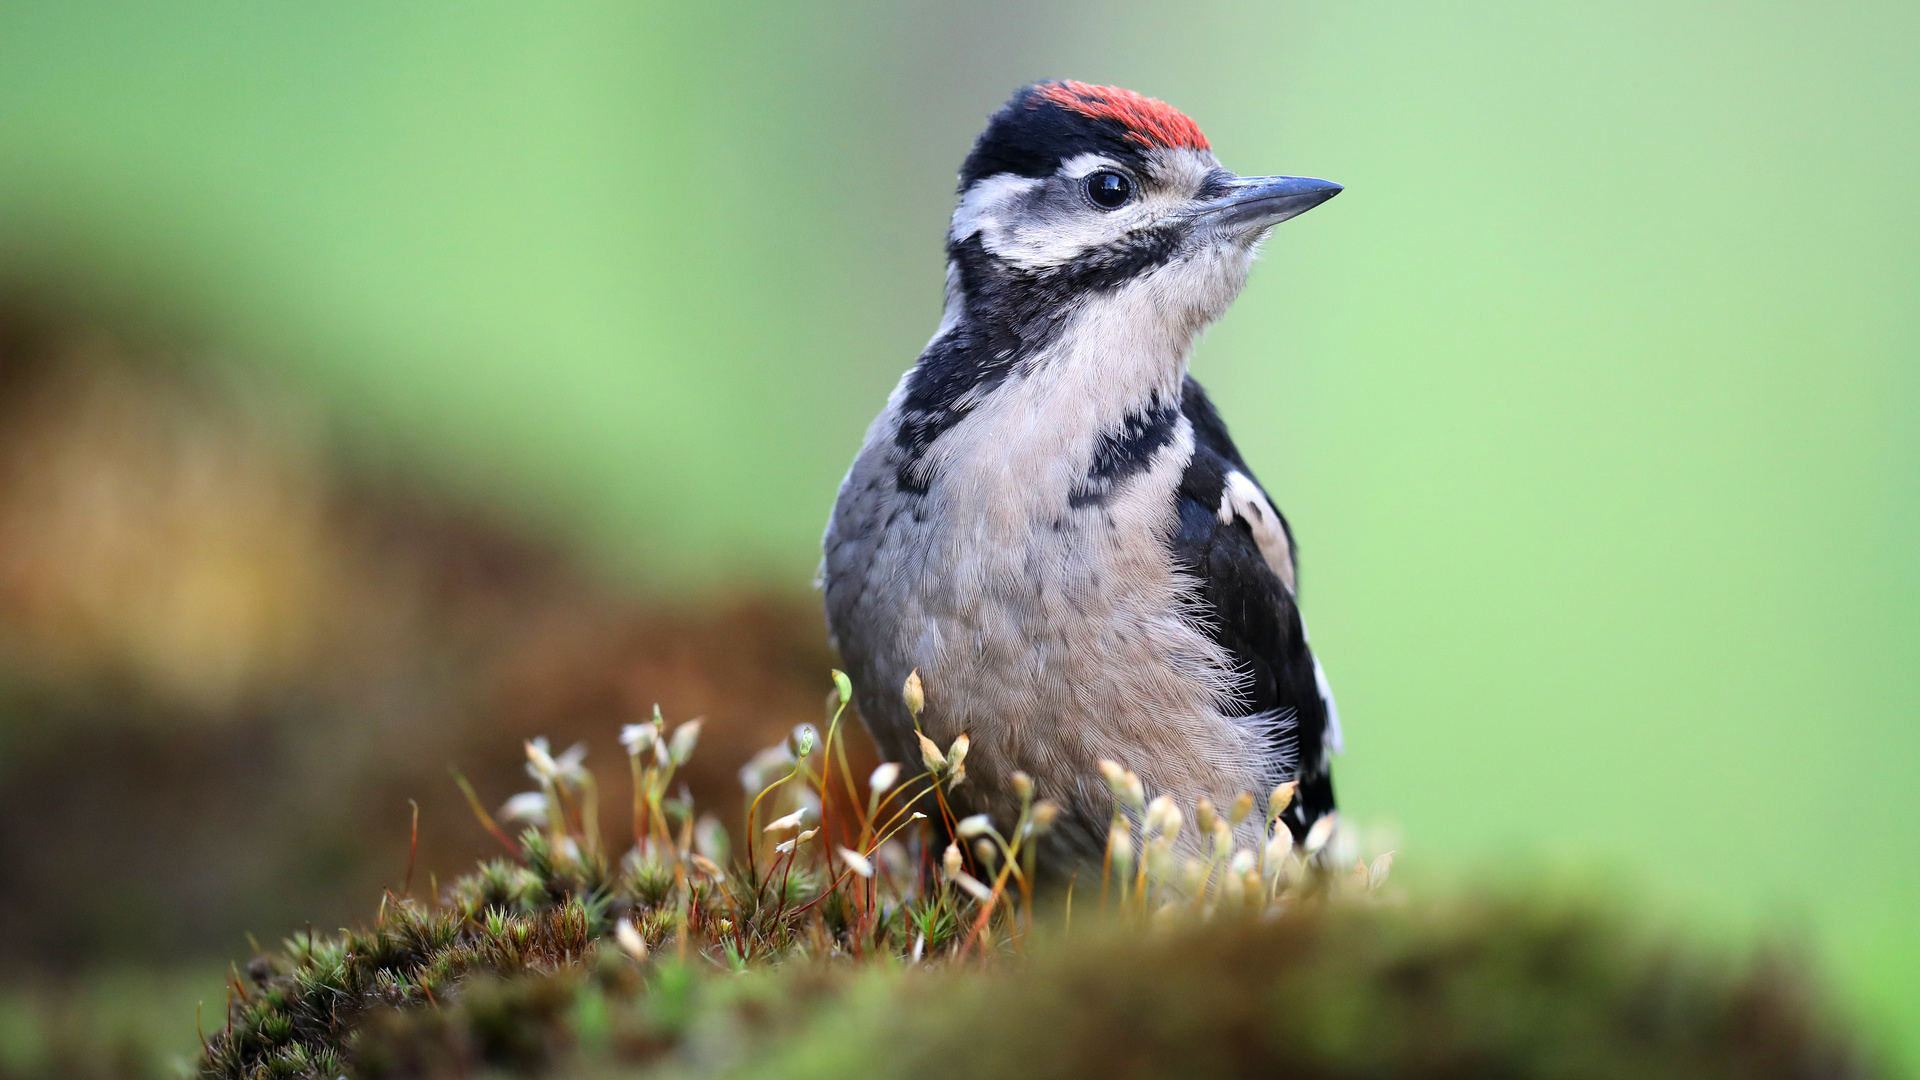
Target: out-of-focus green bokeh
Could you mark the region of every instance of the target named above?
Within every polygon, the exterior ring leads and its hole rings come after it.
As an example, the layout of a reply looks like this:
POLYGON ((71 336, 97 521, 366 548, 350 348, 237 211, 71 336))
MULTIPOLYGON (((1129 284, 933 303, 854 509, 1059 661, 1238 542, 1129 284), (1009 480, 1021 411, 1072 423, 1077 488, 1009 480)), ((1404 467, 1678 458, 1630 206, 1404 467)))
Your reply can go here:
POLYGON ((0 269, 17 281, 55 276, 173 311, 321 391, 368 456, 396 455, 573 532, 611 568, 664 590, 805 584, 835 484, 867 421, 937 321, 942 235, 956 166, 984 116, 1018 83, 1053 74, 1127 85, 1176 103, 1202 123, 1230 168, 1327 176, 1349 186, 1343 198, 1281 229, 1245 295, 1194 361, 1302 541, 1306 607, 1348 721, 1341 794, 1362 819, 1400 821, 1411 853, 1541 853, 1620 866, 1727 924, 1806 926, 1873 1023, 1920 1062, 1920 588, 1913 541, 1920 511, 1920 8, 1909 3, 1497 2, 942 4, 323 4, 8 0, 0 9, 0 269))

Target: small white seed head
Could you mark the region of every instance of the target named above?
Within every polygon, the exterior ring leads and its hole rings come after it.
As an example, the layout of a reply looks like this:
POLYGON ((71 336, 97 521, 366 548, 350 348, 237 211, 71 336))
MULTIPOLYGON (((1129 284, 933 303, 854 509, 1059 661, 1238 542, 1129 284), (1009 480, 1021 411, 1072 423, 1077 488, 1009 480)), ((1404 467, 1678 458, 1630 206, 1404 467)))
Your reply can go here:
POLYGON ((797 828, 802 824, 809 812, 806 806, 767 823, 763 831, 769 834, 786 831, 797 828))
POLYGON ((842 863, 852 872, 863 878, 872 878, 874 874, 874 868, 870 860, 858 852, 845 847, 838 847, 837 853, 842 863))
POLYGON ((921 751, 923 764, 929 773, 939 775, 945 770, 946 764, 945 756, 936 743, 923 734, 916 733, 921 751))
POLYGON ((525 822, 536 827, 544 827, 548 820, 548 801, 544 792, 534 791, 516 794, 503 805, 499 815, 506 820, 525 822))
POLYGON ((1287 781, 1275 787, 1270 796, 1268 803, 1268 817, 1270 821, 1280 816, 1292 802, 1297 785, 1295 781, 1287 781))
POLYGON ((976 899, 982 902, 986 902, 992 898, 992 890, 979 880, 964 872, 959 872, 952 876, 953 882, 976 899))
POLYGON ((1133 852, 1133 843, 1130 829, 1124 825, 1118 825, 1110 828, 1108 842, 1112 863, 1116 870, 1123 873, 1132 866, 1133 852))
POLYGON ((1316 820, 1310 828, 1302 846, 1308 854, 1317 854, 1333 837, 1338 826, 1338 812, 1329 812, 1316 820))
POLYGON ((635 960, 643 963, 647 960, 649 951, 645 940, 631 920, 622 918, 615 926, 615 938, 620 947, 635 960))
POLYGON ((1044 833, 1051 829, 1057 820, 1061 811, 1057 803, 1048 799, 1042 799, 1034 804, 1031 811, 1031 828, 1035 834, 1044 833))
POLYGON ((812 724, 803 723, 795 726, 791 737, 794 747, 793 755, 796 760, 808 757, 819 740, 817 730, 812 724))
POLYGON ((1033 791, 1033 782, 1031 776, 1023 771, 1015 770, 1011 777, 1011 785, 1017 797, 1024 801, 1031 798, 1033 791))
POLYGON ((1273 834, 1266 844, 1264 853, 1265 863, 1270 873, 1282 865, 1293 850, 1293 839, 1291 833, 1283 824, 1275 829, 1273 834))
POLYGON ((1156 834, 1163 833, 1167 812, 1175 810, 1173 800, 1164 794, 1156 797, 1147 804, 1143 820, 1143 826, 1147 832, 1156 834))
POLYGON ((559 768, 550 754, 548 740, 543 736, 525 741, 524 746, 528 762, 528 773, 537 780, 552 781, 558 776, 559 768))
POLYGON ((1240 848, 1234 852, 1229 865, 1231 870, 1234 875, 1243 877, 1255 867, 1257 859, 1253 851, 1246 848, 1240 848))
POLYGON ((1377 889, 1386 883, 1390 873, 1395 853, 1389 850, 1375 858, 1368 868, 1368 886, 1369 890, 1377 889))
POLYGON ((902 692, 902 698, 911 716, 917 719, 921 714, 925 705, 925 697, 923 681, 916 667, 905 680, 902 692))
POLYGON ((684 765, 690 758, 696 747, 704 720, 697 718, 681 724, 671 734, 669 746, 669 754, 674 765, 679 766, 684 765))
POLYGON ((1162 825, 1162 836, 1170 842, 1176 840, 1180 834, 1184 823, 1182 813, 1177 805, 1169 805, 1164 815, 1162 825))
POLYGON ((991 818, 986 814, 982 813, 969 816, 960 820, 956 826, 955 831, 958 836, 964 838, 971 838, 981 836, 992 829, 991 818))
POLYGON ((619 740, 630 756, 640 756, 650 751, 658 733, 650 723, 623 725, 619 740))
POLYGON ((1213 833, 1217 815, 1216 808, 1210 799, 1203 797, 1196 803, 1196 824, 1198 829, 1203 836, 1209 835, 1213 833))

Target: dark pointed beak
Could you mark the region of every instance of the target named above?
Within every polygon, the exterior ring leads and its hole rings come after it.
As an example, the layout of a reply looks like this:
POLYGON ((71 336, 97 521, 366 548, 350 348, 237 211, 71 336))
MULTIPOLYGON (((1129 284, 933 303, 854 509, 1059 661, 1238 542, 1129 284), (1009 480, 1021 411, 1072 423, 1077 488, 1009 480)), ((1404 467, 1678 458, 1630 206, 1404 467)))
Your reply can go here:
POLYGON ((1225 193, 1195 208, 1196 215, 1230 231, 1264 229, 1299 215, 1328 200, 1342 191, 1342 185, 1321 179, 1285 176, 1235 177, 1225 182, 1225 193))

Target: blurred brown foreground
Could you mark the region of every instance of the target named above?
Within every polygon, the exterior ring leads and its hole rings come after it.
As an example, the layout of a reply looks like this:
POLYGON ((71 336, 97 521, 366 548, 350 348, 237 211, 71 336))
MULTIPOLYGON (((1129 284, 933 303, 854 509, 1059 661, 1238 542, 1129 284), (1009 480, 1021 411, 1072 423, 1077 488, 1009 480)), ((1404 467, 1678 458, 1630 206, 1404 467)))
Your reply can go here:
POLYGON ((442 495, 420 479, 344 467, 318 412, 241 369, 196 360, 159 336, 129 335, 47 305, 0 301, 0 875, 0 968, 9 983, 58 981, 92 966, 158 965, 243 954, 247 930, 266 942, 307 924, 334 928, 364 914, 384 886, 399 889, 409 861, 410 798, 420 805, 417 888, 467 868, 493 842, 476 824, 448 773, 458 767, 492 808, 526 787, 519 740, 544 733, 560 748, 585 739, 594 758, 617 759, 616 729, 662 708, 670 719, 709 718, 701 757, 685 780, 704 806, 737 808, 739 764, 797 723, 819 719, 831 659, 814 599, 805 595, 741 596, 699 608, 654 606, 596 580, 557 543, 493 510, 442 495))

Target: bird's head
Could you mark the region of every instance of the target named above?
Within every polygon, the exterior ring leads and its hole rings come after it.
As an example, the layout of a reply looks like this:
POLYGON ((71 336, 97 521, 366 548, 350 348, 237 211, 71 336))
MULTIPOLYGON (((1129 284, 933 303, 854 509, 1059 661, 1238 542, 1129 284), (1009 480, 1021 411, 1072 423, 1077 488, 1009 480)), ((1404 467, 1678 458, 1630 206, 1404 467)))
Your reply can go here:
POLYGON ((1144 287, 1161 317, 1191 333, 1219 315, 1241 289, 1254 251, 1272 226, 1322 203, 1343 189, 1320 179, 1285 176, 1239 177, 1221 166, 1197 124, 1171 106, 1127 90, 1069 81, 1047 81, 1023 88, 993 116, 962 166, 959 201, 948 236, 950 314, 998 314, 1003 318, 1052 322, 1091 297, 1144 287))

